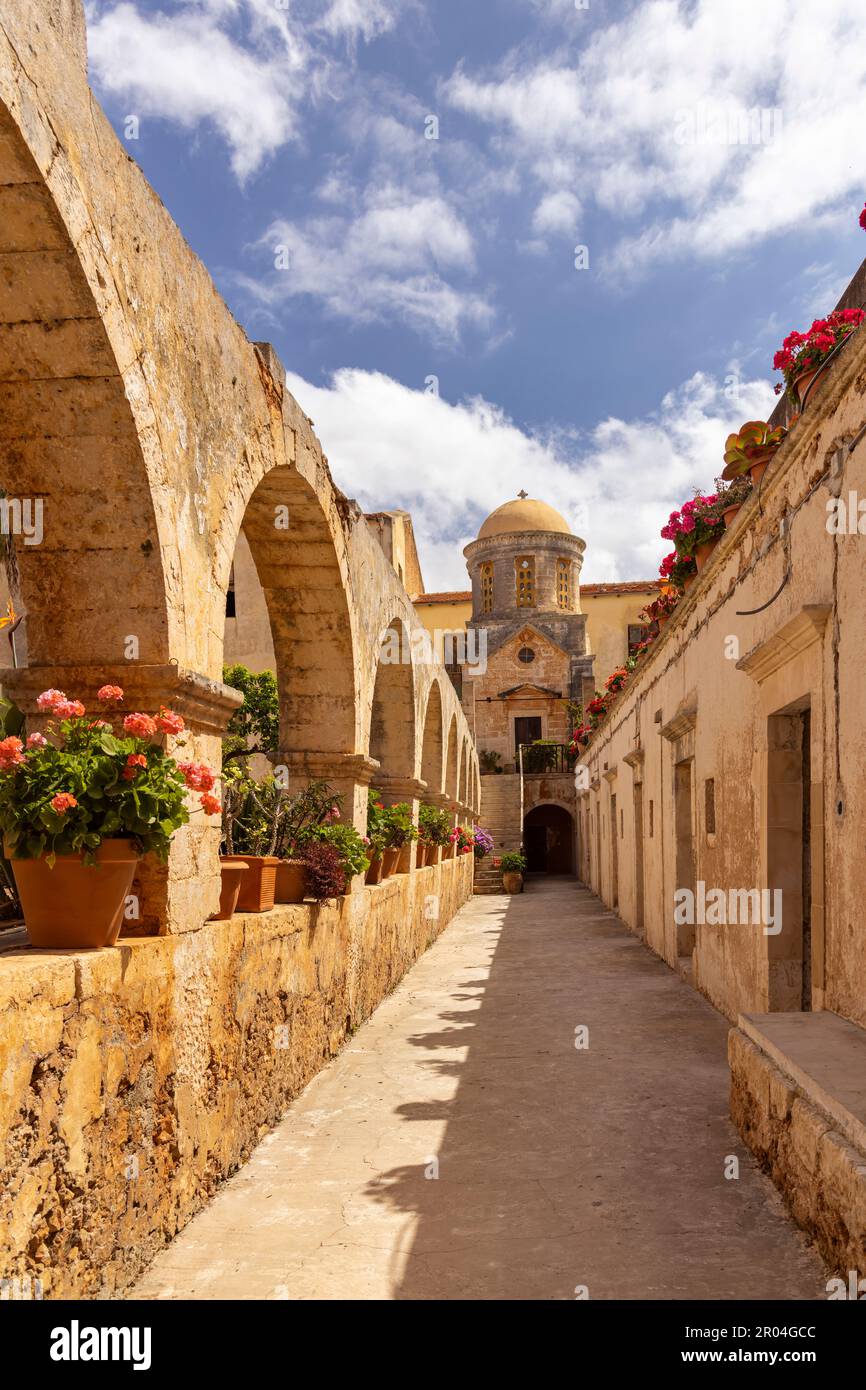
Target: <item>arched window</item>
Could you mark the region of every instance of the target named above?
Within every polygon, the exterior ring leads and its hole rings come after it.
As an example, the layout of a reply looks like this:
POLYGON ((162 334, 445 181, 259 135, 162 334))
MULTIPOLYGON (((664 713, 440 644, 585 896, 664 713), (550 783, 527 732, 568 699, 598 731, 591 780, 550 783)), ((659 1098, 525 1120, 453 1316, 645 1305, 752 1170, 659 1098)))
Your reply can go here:
POLYGON ((516 576, 516 603, 518 607, 531 607, 535 606, 534 587, 534 558, 525 556, 517 558, 515 562, 516 576))
POLYGON ((571 561, 561 558, 556 562, 556 584, 557 606, 560 610, 569 610, 571 603, 571 561))
POLYGON ((480 568, 481 594, 482 613, 489 613, 493 610, 494 602, 494 573, 492 561, 483 562, 480 568))

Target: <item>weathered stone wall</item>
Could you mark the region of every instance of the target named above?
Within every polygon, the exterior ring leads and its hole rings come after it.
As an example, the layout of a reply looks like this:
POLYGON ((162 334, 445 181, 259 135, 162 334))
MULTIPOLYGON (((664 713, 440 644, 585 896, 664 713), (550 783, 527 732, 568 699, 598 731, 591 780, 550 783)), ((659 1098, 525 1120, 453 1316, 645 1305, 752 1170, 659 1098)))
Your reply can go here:
POLYGON ((810 1232, 831 1269, 866 1273, 866 1183, 864 1179, 864 1158, 798 1090, 796 1086, 738 1029, 730 1030, 728 1051, 731 1074, 731 1115, 741 1135, 784 1196, 797 1222, 810 1232))
POLYGON ((732 1020, 738 1013, 800 1007, 804 944, 798 896, 796 846, 803 819, 798 748, 785 746, 779 722, 811 711, 811 744, 805 790, 810 812, 811 938, 810 1002, 866 1026, 866 934, 862 929, 862 885, 866 874, 863 692, 866 687, 864 535, 830 533, 827 506, 836 496, 866 498, 866 439, 850 454, 839 447, 857 436, 866 418, 866 332, 859 331, 820 380, 754 497, 745 506, 590 745, 584 758, 592 788, 579 799, 581 874, 668 963, 684 972, 732 1020), (724 890, 781 887, 783 896, 783 931, 768 936, 760 924, 698 925, 691 941, 674 926, 674 892, 688 884, 684 874, 724 890), (677 769, 687 769, 691 785, 677 795, 677 769), (614 841, 611 813, 615 803, 618 822, 614 841))
MULTIPOLYGON (((16 545, 15 606, 24 619, 15 636, 20 670, 0 670, 3 689, 33 715, 38 692, 53 685, 86 700, 106 681, 125 688, 128 707, 154 712, 161 703, 180 705, 190 731, 188 754, 219 766, 219 735, 235 708, 222 683, 228 578, 241 532, 265 597, 280 691, 281 753, 297 779, 326 775, 345 794, 347 811, 363 830, 382 632, 397 621, 410 633, 421 626, 405 590, 355 505, 338 490, 307 414, 285 389, 284 371, 269 345, 250 343, 165 208, 114 134, 87 84, 81 0, 9 0, 0 18, 0 484, 10 495, 44 503, 44 540, 39 546, 16 545)), ((168 867, 144 886, 144 929, 171 933, 196 929, 219 902, 218 824, 199 813, 176 835, 168 867)), ((388 713, 408 730, 404 765, 385 769, 393 779, 418 779, 425 711, 433 682, 440 683, 443 730, 454 717, 466 788, 477 783, 477 759, 456 695, 438 663, 415 661, 410 647, 411 676, 402 704, 388 713)))
POLYGON ((386 995, 472 893, 473 861, 467 856, 406 874, 324 905, 287 906, 207 924, 195 933, 123 943, 116 949, 83 953, 24 952, 0 957, 0 1154, 0 1276, 29 1275, 40 1278, 47 1298, 108 1296, 121 1292, 243 1161, 292 1100, 386 995))

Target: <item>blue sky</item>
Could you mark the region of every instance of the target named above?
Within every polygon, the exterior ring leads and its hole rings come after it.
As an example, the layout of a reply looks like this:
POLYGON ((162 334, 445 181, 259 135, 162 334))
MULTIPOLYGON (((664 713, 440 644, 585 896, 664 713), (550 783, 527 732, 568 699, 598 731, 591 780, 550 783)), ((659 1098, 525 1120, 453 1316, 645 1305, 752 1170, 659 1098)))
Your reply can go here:
POLYGON ((338 484, 368 507, 405 506, 414 514, 428 589, 466 586, 461 549, 487 512, 523 487, 560 507, 587 541, 584 580, 647 577, 667 548, 657 533, 673 506, 718 475, 726 432, 773 408, 771 357, 785 333, 832 306, 866 251, 857 219, 866 191, 866 7, 861 0, 642 0, 588 0, 383 0, 89 0, 90 79, 113 124, 252 338, 273 342, 322 440, 338 484))

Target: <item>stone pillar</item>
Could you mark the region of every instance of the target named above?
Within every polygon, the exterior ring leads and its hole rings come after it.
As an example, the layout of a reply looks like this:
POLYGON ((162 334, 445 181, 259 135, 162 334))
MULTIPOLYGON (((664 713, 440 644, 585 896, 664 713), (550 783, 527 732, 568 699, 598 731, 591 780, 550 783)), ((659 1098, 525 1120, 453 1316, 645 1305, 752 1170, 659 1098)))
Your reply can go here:
POLYGON ((325 780, 342 799, 342 819, 353 824, 362 836, 366 834, 368 788, 374 780, 378 786, 377 774, 379 763, 363 754, 322 751, 297 752, 291 751, 278 754, 275 765, 288 768, 290 791, 297 792, 313 780, 325 780))
MULTIPOLYGON (((184 717, 186 728, 182 735, 165 737, 165 749, 180 760, 205 763, 219 779, 221 767, 221 739, 230 718, 243 701, 238 691, 172 664, 150 665, 126 663, 114 666, 36 666, 0 671, 3 692, 26 714, 30 731, 44 727, 48 719, 36 706, 37 695, 49 688, 61 689, 71 698, 82 700, 88 712, 119 726, 126 714, 136 712, 155 715, 163 705, 184 717), (106 683, 120 686, 124 692, 123 705, 105 710, 96 701, 97 690, 106 683)), ((167 866, 148 856, 140 862, 131 890, 136 901, 122 930, 124 935, 163 935, 196 930, 218 909, 220 888, 219 853, 221 826, 218 816, 206 816, 193 793, 189 802, 191 820, 173 836, 167 866)))

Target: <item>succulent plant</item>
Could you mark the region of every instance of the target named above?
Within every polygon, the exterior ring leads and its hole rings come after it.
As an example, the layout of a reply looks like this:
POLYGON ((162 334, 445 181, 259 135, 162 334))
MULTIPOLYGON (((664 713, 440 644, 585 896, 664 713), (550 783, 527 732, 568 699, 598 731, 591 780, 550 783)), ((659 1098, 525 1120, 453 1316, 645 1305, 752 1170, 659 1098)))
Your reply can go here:
POLYGON ((767 421, 750 421, 741 426, 740 431, 727 436, 724 455, 725 467, 721 476, 727 481, 745 473, 753 465, 766 461, 779 446, 787 433, 785 425, 771 429, 767 421))

